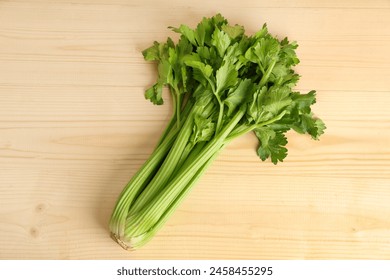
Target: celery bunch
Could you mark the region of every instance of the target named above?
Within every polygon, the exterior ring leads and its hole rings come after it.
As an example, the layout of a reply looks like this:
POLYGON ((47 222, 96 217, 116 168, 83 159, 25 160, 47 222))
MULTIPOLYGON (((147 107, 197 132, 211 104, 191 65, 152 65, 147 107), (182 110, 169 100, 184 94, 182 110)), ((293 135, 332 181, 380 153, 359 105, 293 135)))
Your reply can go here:
POLYGON ((194 30, 185 25, 176 28, 170 27, 173 31, 181 34, 179 41, 175 44, 169 37, 166 42, 156 42, 149 48, 143 51, 144 58, 148 61, 157 61, 158 79, 154 85, 146 90, 145 97, 158 106, 163 104, 162 93, 163 87, 169 87, 174 106, 172 117, 156 148, 150 157, 125 187, 119 197, 111 218, 110 227, 113 238, 126 249, 139 248, 148 242, 164 224, 219 153, 230 141, 246 133, 253 132, 259 140, 258 155, 263 161, 269 158, 275 164, 285 158, 287 154, 285 133, 291 129, 299 133, 307 133, 314 139, 318 139, 325 129, 324 123, 312 114, 311 105, 315 103, 315 91, 302 94, 293 90, 299 79, 292 67, 300 62, 295 53, 297 44, 286 39, 280 40, 270 34, 265 24, 254 36, 247 36, 243 27, 238 25, 230 25, 225 18, 218 14, 210 18, 203 18, 194 30))

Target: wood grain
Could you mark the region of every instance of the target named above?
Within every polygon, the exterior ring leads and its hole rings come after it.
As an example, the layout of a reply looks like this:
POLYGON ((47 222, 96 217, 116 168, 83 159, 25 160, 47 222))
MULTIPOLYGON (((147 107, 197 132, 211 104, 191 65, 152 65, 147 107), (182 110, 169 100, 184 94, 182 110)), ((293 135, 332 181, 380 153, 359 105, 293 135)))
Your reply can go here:
POLYGON ((305 0, 249 1, 212 1, 98 0, 18 1, 0 1, 0 259, 390 259, 390 55, 390 2, 386 0, 362 1, 311 1, 305 0), (289 134, 289 156, 283 164, 261 163, 255 153, 256 141, 251 134, 235 141, 225 150, 167 224, 150 244, 135 252, 126 252, 110 239, 107 228, 108 220, 119 192, 151 152, 170 114, 171 105, 156 107, 144 100, 142 91, 156 79, 153 65, 143 61, 140 51, 156 40, 162 40, 172 35, 165 27, 182 23, 193 25, 203 16, 210 16, 219 11, 233 23, 243 24, 252 33, 266 21, 272 33, 298 41, 301 64, 296 69, 302 76, 298 90, 318 90, 318 101, 314 111, 326 122, 328 129, 320 141, 313 141, 301 135, 289 134))

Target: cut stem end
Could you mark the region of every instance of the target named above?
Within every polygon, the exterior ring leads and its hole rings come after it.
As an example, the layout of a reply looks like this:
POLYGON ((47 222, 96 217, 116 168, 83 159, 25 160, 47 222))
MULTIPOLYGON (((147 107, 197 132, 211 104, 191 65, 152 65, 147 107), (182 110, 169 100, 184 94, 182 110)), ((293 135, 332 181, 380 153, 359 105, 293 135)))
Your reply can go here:
POLYGON ((111 233, 111 235, 110 235, 112 239, 116 242, 124 249, 128 251, 135 251, 135 249, 131 246, 119 238, 115 233, 111 233))

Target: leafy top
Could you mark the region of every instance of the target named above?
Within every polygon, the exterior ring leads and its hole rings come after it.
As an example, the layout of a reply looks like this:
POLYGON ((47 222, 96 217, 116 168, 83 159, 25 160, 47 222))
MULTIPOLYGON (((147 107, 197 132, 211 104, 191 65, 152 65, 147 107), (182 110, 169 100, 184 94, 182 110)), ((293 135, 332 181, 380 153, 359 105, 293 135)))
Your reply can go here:
MULTIPOLYGON (((220 133, 235 113, 239 110, 245 110, 244 116, 228 138, 232 138, 253 130, 259 141, 258 154, 262 161, 270 158, 273 164, 283 160, 287 154, 285 133, 291 129, 299 133, 307 133, 314 139, 318 139, 325 129, 324 123, 312 113, 311 107, 315 102, 315 91, 302 94, 292 90, 300 78, 292 68, 300 62, 296 55, 297 43, 291 42, 285 37, 282 41, 270 34, 266 25, 252 36, 245 35, 244 27, 237 25, 230 25, 222 15, 218 14, 210 18, 203 18, 195 29, 183 25, 169 28, 181 35, 177 45, 170 38, 164 43, 156 42, 142 53, 147 61, 158 61, 158 80, 152 87, 146 90, 145 97, 158 106, 163 103, 161 94, 163 86, 168 86, 175 97, 174 100, 184 100, 183 95, 194 100, 195 106, 212 110, 206 115, 197 114, 194 120, 194 132, 190 140, 194 142, 208 141, 220 133)), ((184 105, 178 104, 180 108, 184 105)))

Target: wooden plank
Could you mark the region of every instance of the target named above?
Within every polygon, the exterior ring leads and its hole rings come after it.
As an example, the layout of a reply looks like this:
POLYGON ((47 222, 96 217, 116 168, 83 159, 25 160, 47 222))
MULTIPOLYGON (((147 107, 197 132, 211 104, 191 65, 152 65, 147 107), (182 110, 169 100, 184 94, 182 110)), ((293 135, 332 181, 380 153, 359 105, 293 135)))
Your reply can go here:
POLYGON ((311 1, 305 0, 285 1, 189 1, 63 0, 58 1, 39 0, 35 1, 0 1, 0 259, 341 259, 390 259, 390 111, 388 107, 390 100, 390 60, 388 53, 390 46, 390 1, 311 1), (247 135, 233 142, 218 158, 171 219, 151 243, 136 252, 126 252, 110 239, 107 224, 119 192, 150 154, 169 118, 171 109, 168 93, 164 92, 167 106, 154 106, 144 99, 143 92, 156 78, 154 65, 143 61, 140 51, 156 40, 162 40, 171 34, 165 27, 182 23, 193 25, 203 16, 210 16, 219 11, 234 23, 241 23, 252 33, 266 21, 272 33, 298 40, 301 63, 296 69, 302 76, 298 89, 304 91, 316 89, 319 97, 314 110, 327 124, 328 129, 320 141, 313 141, 307 137, 289 132, 289 157, 276 166, 269 162, 261 162, 255 154, 257 143, 253 135, 247 135))

